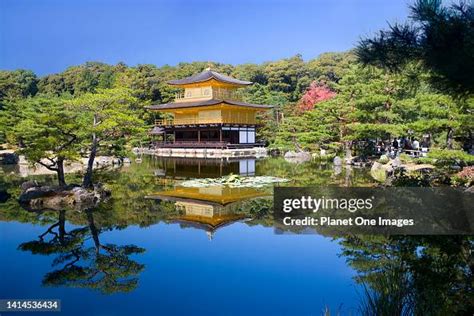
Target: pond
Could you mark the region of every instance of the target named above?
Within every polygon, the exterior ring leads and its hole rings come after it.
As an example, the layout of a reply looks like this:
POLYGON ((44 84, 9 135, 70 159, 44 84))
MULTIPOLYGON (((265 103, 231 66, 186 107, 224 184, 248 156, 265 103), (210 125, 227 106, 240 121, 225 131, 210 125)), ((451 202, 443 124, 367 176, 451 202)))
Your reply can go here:
MULTIPOLYGON (((112 189, 112 198, 95 209, 25 211, 16 202, 22 179, 14 169, 3 169, 0 184, 9 196, 0 205, 0 270, 2 275, 0 298, 61 299, 63 313, 69 315, 128 315, 132 314, 199 315, 320 315, 329 310, 334 314, 358 314, 368 303, 363 298, 376 275, 372 275, 368 283, 360 282, 364 277, 376 270, 378 264, 388 267, 400 257, 398 241, 392 241, 379 237, 360 239, 318 235, 283 235, 274 233, 272 214, 272 185, 257 187, 236 187, 210 185, 199 187, 182 187, 183 180, 218 178, 232 174, 245 177, 270 176, 288 179, 290 181, 273 185, 304 186, 314 185, 357 186, 374 186, 367 169, 335 168, 330 164, 308 162, 300 164, 290 163, 281 158, 268 158, 260 160, 215 161, 145 157, 142 161, 111 171, 100 172, 96 178, 112 189)), ((34 176, 40 181, 54 181, 53 176, 34 176)), ((77 175, 69 174, 68 182, 78 181, 77 175)), ((390 275, 398 280, 401 275, 390 275)))

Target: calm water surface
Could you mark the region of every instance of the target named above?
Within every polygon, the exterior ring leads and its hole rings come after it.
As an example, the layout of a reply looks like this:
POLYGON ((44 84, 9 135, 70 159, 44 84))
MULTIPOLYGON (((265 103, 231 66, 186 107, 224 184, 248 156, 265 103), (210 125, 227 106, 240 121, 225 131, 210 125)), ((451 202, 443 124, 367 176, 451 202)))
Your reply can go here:
MULTIPOLYGON (((239 161, 229 163, 145 158, 143 162, 100 174, 99 179, 112 189, 113 198, 95 209, 26 211, 16 203, 21 181, 13 169, 3 169, 0 185, 10 196, 0 207, 0 298, 57 298, 62 300, 62 311, 68 315, 186 314, 198 315, 320 315, 325 308, 344 314, 355 314, 360 301, 360 287, 354 281, 355 272, 346 262, 339 240, 319 235, 274 235, 271 212, 271 187, 254 189, 237 189, 214 187, 185 189, 179 186, 180 181, 195 178, 218 177, 232 173, 248 176, 269 175, 291 179, 286 185, 371 185, 371 181, 364 169, 335 169, 330 165, 315 163, 293 164, 278 158, 239 161)), ((41 181, 54 181, 50 176, 36 176, 41 181)), ((77 181, 74 175, 69 175, 69 182, 77 181)))

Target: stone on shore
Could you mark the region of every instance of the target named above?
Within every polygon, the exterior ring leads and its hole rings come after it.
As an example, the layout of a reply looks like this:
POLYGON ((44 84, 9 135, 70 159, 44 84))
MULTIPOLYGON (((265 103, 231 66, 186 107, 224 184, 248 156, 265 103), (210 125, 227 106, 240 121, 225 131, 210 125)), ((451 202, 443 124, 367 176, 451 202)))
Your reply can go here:
POLYGON ((291 151, 289 151, 285 153, 284 157, 286 161, 293 163, 300 163, 304 162, 309 161, 313 158, 312 157, 310 153, 303 151, 297 152, 291 151))
POLYGON ((70 185, 65 187, 47 186, 40 186, 32 181, 28 181, 22 184, 22 192, 19 198, 20 204, 32 209, 52 209, 56 210, 74 208, 92 207, 109 196, 110 196, 110 192, 101 185, 95 185, 93 190, 89 190, 76 185, 70 185))
POLYGON ((393 169, 391 165, 387 163, 388 164, 382 164, 378 162, 374 162, 372 165, 370 172, 371 175, 376 181, 381 182, 385 182, 387 178, 393 171, 393 169))
POLYGON ((412 172, 419 172, 424 171, 429 172, 436 168, 429 164, 419 164, 409 163, 403 164, 398 156, 396 158, 388 161, 387 163, 383 164, 377 161, 373 163, 371 168, 370 173, 373 178, 379 182, 386 182, 387 178, 393 175, 394 171, 397 169, 402 169, 409 173, 412 172))
POLYGON ((31 188, 35 187, 39 187, 39 185, 37 181, 33 180, 24 182, 21 184, 21 188, 23 192, 31 188))

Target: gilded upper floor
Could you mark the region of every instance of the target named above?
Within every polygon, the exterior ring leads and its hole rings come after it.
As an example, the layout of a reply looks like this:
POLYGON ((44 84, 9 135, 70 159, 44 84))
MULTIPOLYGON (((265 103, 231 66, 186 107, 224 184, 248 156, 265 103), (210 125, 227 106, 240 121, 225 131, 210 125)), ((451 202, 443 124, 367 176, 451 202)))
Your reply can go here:
POLYGON ((252 82, 239 80, 207 69, 200 73, 183 79, 168 81, 169 84, 183 89, 183 92, 177 93, 174 102, 149 106, 148 109, 157 111, 170 113, 173 117, 166 120, 157 121, 157 125, 173 125, 196 124, 219 123, 236 123, 255 124, 256 120, 256 112, 268 109, 272 107, 268 105, 260 105, 243 102, 240 94, 238 88, 250 85, 252 82))
POLYGON ((242 95, 234 88, 227 88, 212 86, 199 86, 197 87, 191 87, 185 88, 183 92, 176 93, 175 98, 175 102, 179 103, 182 102, 190 102, 202 100, 209 100, 214 99, 225 100, 229 100, 242 101, 242 95))

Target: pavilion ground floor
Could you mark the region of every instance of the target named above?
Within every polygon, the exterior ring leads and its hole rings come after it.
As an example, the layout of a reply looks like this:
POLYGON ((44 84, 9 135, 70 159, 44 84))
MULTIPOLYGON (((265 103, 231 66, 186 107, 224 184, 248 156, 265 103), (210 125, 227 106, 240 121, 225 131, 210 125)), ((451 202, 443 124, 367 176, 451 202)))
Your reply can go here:
POLYGON ((222 149, 243 148, 249 148, 263 146, 263 144, 257 143, 255 138, 256 126, 229 126, 231 125, 214 125, 177 126, 165 126, 160 129, 154 140, 153 145, 156 148, 218 148, 222 149))

